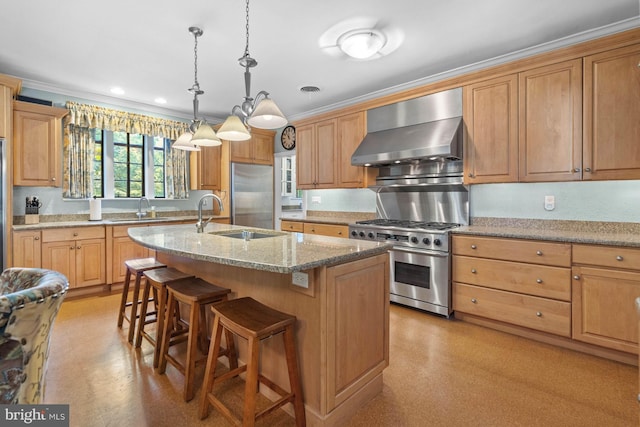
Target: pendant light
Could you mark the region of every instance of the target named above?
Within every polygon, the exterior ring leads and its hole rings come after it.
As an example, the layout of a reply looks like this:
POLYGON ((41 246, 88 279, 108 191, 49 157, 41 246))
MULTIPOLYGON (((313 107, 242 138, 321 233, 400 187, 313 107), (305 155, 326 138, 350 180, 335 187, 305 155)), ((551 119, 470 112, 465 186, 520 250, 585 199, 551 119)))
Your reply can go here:
POLYGON ((221 141, 211 126, 203 119, 198 119, 198 111, 199 103, 198 96, 205 93, 200 88, 197 75, 198 74, 197 61, 197 48, 198 38, 203 34, 203 30, 197 27, 189 27, 189 31, 194 35, 195 42, 194 47, 194 84, 187 90, 192 93, 194 97, 193 102, 193 117, 192 122, 189 127, 189 131, 181 135, 174 143, 172 148, 180 149, 190 151, 199 151, 201 146, 214 146, 221 145, 221 141))
POLYGON ((251 96, 251 74, 250 69, 257 66, 257 61, 249 55, 249 0, 246 0, 246 42, 244 55, 238 61, 240 65, 245 69, 244 75, 245 79, 245 95, 244 100, 241 105, 234 106, 230 115, 220 128, 218 132, 218 137, 232 141, 240 141, 249 139, 251 136, 246 125, 264 129, 275 129, 285 126, 288 121, 272 99, 269 98, 269 93, 265 91, 259 91, 254 100, 251 96))

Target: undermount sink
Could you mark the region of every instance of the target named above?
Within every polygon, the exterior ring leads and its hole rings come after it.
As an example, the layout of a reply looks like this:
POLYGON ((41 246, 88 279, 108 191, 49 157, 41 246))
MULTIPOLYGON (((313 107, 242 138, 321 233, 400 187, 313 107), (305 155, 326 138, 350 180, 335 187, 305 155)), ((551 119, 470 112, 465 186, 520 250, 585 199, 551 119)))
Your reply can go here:
POLYGON ((266 233, 257 231, 249 230, 227 230, 223 231, 218 231, 210 232, 209 234, 237 239, 249 240, 267 238, 274 237, 278 237, 284 235, 284 233, 272 232, 274 233, 266 233))

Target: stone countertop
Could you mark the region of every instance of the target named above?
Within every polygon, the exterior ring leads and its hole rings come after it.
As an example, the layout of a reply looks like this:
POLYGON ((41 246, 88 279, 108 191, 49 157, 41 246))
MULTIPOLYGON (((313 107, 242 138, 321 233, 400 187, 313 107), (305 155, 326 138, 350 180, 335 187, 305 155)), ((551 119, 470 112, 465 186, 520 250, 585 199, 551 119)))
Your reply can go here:
POLYGON ((298 233, 292 233, 223 224, 209 223, 203 233, 197 233, 192 225, 162 226, 154 226, 143 228, 130 228, 128 232, 130 237, 139 244, 166 253, 203 261, 286 274, 328 265, 338 264, 369 257, 386 252, 391 248, 391 244, 380 242, 372 242, 298 233), (274 237, 245 240, 221 236, 220 232, 254 230, 266 234, 273 234, 274 237))
MULTIPOLYGON (((197 220, 197 216, 174 216, 168 217, 145 218, 141 220, 135 219, 106 219, 94 221, 90 220, 82 221, 58 221, 44 222, 33 224, 29 224, 13 225, 12 229, 16 231, 29 230, 36 230, 54 228, 63 228, 84 227, 100 225, 110 225, 110 226, 143 224, 150 225, 160 222, 170 222, 191 221, 195 224, 197 220)), ((213 216, 213 219, 229 219, 228 215, 213 216)), ((208 214, 205 219, 209 218, 208 214)))
POLYGON ((343 215, 338 214, 334 215, 317 215, 312 213, 298 217, 288 217, 283 215, 280 219, 282 220, 294 222, 309 222, 336 225, 347 225, 355 223, 357 221, 375 218, 375 213, 372 214, 366 213, 343 215))
POLYGON ((613 223, 590 221, 557 221, 535 220, 502 220, 482 219, 474 221, 473 225, 460 227, 452 230, 452 234, 470 234, 483 236, 542 240, 572 243, 577 243, 631 247, 640 247, 640 224, 634 223, 613 223))

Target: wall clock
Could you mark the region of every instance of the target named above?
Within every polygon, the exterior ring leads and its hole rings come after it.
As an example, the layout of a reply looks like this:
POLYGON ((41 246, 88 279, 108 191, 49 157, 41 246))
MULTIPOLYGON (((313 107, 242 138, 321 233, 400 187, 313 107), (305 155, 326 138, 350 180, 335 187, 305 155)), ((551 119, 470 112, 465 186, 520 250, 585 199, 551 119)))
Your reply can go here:
POLYGON ((296 132, 295 127, 289 125, 284 128, 281 135, 281 143, 283 147, 287 150, 291 150, 295 148, 296 140, 296 132))

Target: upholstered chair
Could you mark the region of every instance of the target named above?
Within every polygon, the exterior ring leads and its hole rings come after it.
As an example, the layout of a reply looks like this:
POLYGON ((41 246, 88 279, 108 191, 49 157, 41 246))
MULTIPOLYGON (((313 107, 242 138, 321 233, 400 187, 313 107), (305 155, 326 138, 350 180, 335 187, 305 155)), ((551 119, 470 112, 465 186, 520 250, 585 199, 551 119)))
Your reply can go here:
POLYGON ((51 328, 68 287, 68 281, 65 276, 55 271, 31 268, 9 268, 0 273, 0 404, 35 404, 42 403, 44 396, 44 382, 46 371, 51 328))

